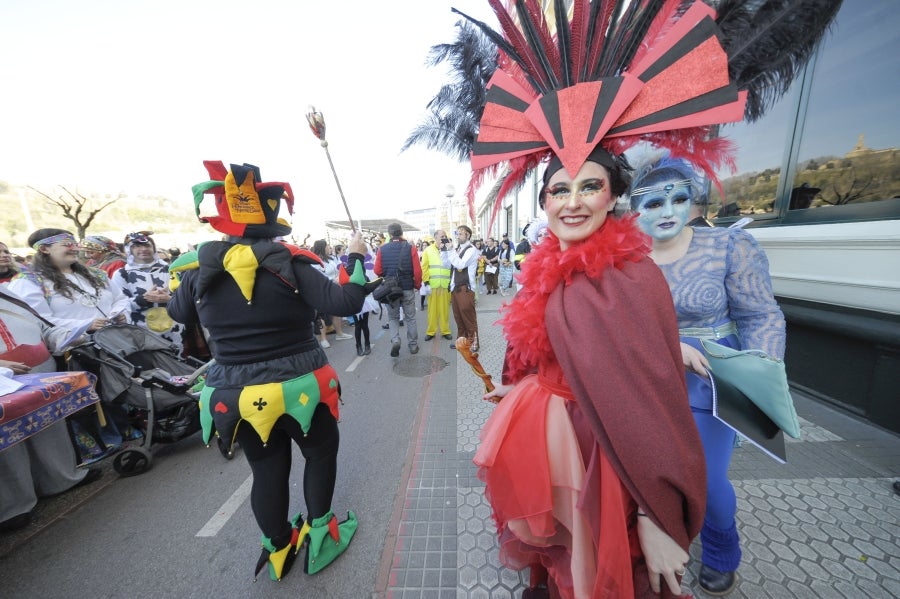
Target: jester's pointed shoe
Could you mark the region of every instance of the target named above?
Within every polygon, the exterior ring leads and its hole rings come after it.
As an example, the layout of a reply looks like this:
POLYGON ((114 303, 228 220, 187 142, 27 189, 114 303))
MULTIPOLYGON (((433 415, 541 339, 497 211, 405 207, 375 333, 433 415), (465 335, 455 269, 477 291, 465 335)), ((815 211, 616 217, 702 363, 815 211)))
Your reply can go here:
POLYGON ((354 512, 349 511, 347 519, 339 523, 334 513, 330 511, 323 516, 312 521, 308 530, 309 542, 307 551, 306 570, 307 574, 315 574, 331 564, 339 555, 345 551, 355 533, 359 523, 354 512))
POLYGON ((255 570, 254 580, 256 580, 263 568, 267 566, 271 580, 279 581, 287 574, 305 540, 310 525, 304 523, 302 528, 298 528, 298 523, 303 522, 302 514, 298 514, 292 521, 292 525, 290 539, 287 545, 277 550, 271 539, 265 536, 261 536, 262 551, 255 570))

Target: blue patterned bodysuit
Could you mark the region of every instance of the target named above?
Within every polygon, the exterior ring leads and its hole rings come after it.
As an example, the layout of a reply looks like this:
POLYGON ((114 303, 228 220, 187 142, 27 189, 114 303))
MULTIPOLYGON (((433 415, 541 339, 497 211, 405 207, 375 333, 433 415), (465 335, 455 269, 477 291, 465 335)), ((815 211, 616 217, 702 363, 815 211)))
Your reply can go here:
MULTIPOLYGON (((785 344, 785 321, 773 294, 766 256, 753 237, 745 231, 720 228, 696 228, 686 255, 673 263, 659 265, 670 287, 680 329, 719 327, 734 322, 738 333, 727 334, 716 342, 738 349, 759 349, 778 359, 783 359, 785 344)), ((735 492, 728 478, 728 471, 736 433, 712 416, 712 394, 708 379, 687 371, 686 379, 691 407, 704 448, 707 476, 707 505, 701 536, 703 565, 721 572, 733 572, 738 568, 741 558, 740 542, 735 520, 736 508, 735 492)), ((698 338, 682 336, 681 341, 702 350, 698 338)))

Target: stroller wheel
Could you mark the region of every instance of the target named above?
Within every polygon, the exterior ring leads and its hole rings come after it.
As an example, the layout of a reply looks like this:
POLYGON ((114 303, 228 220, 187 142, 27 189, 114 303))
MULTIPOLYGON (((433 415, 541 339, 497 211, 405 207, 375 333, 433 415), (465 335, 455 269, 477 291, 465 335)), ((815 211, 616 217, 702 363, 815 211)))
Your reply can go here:
POLYGON ((113 469, 122 477, 128 477, 138 475, 143 473, 149 469, 152 461, 152 457, 149 451, 139 446, 129 447, 124 449, 116 455, 113 461, 113 469))
POLYGON ((235 454, 233 448, 229 448, 226 443, 221 437, 217 435, 216 438, 217 446, 220 452, 225 458, 229 460, 233 459, 235 454))

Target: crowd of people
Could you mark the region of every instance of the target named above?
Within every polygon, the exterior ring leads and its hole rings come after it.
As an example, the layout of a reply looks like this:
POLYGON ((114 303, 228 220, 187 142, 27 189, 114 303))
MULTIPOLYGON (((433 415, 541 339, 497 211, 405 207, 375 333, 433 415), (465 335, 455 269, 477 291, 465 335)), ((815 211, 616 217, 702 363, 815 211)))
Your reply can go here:
MULTIPOLYGON (((469 226, 457 226, 452 239, 440 228, 427 240, 408 243, 399 222, 388 225, 386 242, 365 244, 358 232, 346 244, 317 239, 309 249, 275 241, 287 231, 278 221, 238 231, 219 220, 210 224, 226 235, 195 250, 195 266, 174 276, 149 231, 129 233, 121 246, 100 235, 79 241, 65 229, 39 229, 28 240, 35 253, 27 263, 14 258, 0 242, 0 315, 5 330, 15 327, 17 337, 0 359, 16 373, 61 368, 50 331, 79 329, 88 334, 113 323, 128 323, 148 329, 188 356, 185 327, 198 327, 216 359, 200 398, 206 441, 214 429, 230 443, 239 442, 255 476, 250 503, 263 537, 258 568, 278 580, 287 573, 300 545, 310 544, 305 569, 315 572, 340 555, 358 526, 352 510, 339 522, 332 509, 339 438, 337 426, 339 390, 323 381, 338 381, 325 352, 334 340, 355 340, 359 357, 372 353, 369 314, 387 313, 391 357, 400 357, 403 329, 409 354, 419 352, 419 322, 424 322, 424 342, 465 337, 478 352, 477 296, 515 294, 502 320, 508 346, 501 385, 484 397, 499 404, 485 427, 475 461, 485 481, 498 524, 504 564, 533 572, 528 596, 591 596, 596 585, 614 583, 639 594, 642 587, 675 593, 687 560, 686 545, 699 532, 703 547, 700 581, 705 590, 724 595, 734 587, 740 558, 734 491, 726 475, 736 433, 712 416, 701 338, 736 347, 757 346, 778 359, 784 355, 784 321, 773 296, 764 255, 748 233, 690 222, 692 200, 703 191, 691 163, 664 155, 634 170, 625 158, 597 147, 573 178, 557 159, 544 172, 540 204, 544 215, 525 226, 516 245, 506 236, 473 241, 469 226), (298 445, 307 461, 304 488, 308 513, 289 517, 287 487, 292 443, 298 445), (247 389, 270 388, 275 372, 283 411, 257 419, 241 415, 247 389), (550 540, 547 518, 557 523, 563 512, 572 543, 563 562, 550 540), (636 452, 627 440, 641 435, 649 409, 659 422, 654 446, 636 452), (317 404, 294 409, 285 401, 289 389, 318 385, 317 404), (385 305, 374 300, 371 292, 387 277, 396 277, 403 294, 385 305), (10 351, 26 341, 46 348, 34 359, 12 361, 10 351), (552 418, 554 444, 535 446, 534 426, 552 418), (601 385, 591 384, 599 361, 618 364, 601 385), (632 213, 621 218, 611 214, 617 197, 628 194, 632 213), (239 272, 257 266, 251 287, 240 284, 239 272), (597 529, 585 503, 599 506, 603 527, 597 529), (636 468, 641 457, 652 454, 657 468, 636 468), (555 479, 554 491, 541 487, 542 472, 555 479), (609 341, 595 351, 583 352, 598 337, 609 341), (641 363, 619 360, 621 355, 642 355, 641 363), (338 534, 338 544, 323 543, 324 536, 338 534), (584 325, 574 330, 564 324, 573 318, 584 325), (234 318, 246 306, 254 306, 243 318, 234 318), (602 266, 590 266, 597 256, 605 256, 602 266), (597 570, 598 555, 610 564, 597 570), (706 298, 720 298, 713 311, 706 298), (519 459, 526 447, 533 460, 519 459)), ((0 532, 26 525, 38 497, 97 480, 97 469, 75 468, 79 459, 63 427, 57 426, 0 455, 0 470, 18 484, 3 487, 0 532)), ((131 438, 126 416, 113 410, 101 441, 112 448, 131 438)))
MULTIPOLYGON (((325 382, 338 379, 327 358, 328 340, 355 340, 359 357, 372 353, 369 314, 387 314, 391 358, 400 357, 403 330, 409 355, 419 352, 419 322, 425 322, 423 340, 467 338, 473 351, 480 350, 475 302, 480 295, 513 295, 502 321, 508 345, 501 385, 484 397, 499 404, 486 425, 475 461, 486 484, 498 522, 504 564, 532 569, 530 596, 590 596, 592 586, 611 582, 640 594, 639 588, 675 590, 687 560, 686 545, 699 532, 703 548, 700 581, 705 590, 724 595, 734 587, 741 554, 735 521, 736 501, 727 473, 735 433, 712 416, 707 364, 699 339, 713 339, 730 347, 759 347, 778 359, 784 355, 784 321, 773 296, 764 254, 748 233, 691 222, 691 202, 702 193, 702 178, 688 161, 663 155, 634 170, 625 158, 596 147, 573 178, 557 159, 544 171, 540 205, 544 214, 526 225, 517 244, 508 237, 472 240, 472 228, 462 224, 450 236, 439 227, 430 239, 409 243, 399 222, 388 225, 384 242, 365 243, 358 232, 345 244, 319 239, 309 248, 276 241, 290 230, 269 214, 264 225, 237 230, 227 218, 207 219, 225 236, 186 255, 195 265, 174 275, 149 231, 128 233, 121 245, 98 235, 79 241, 66 229, 42 228, 28 237, 34 252, 29 261, 16 260, 0 242, 0 312, 3 327, 18 335, 0 356, 0 364, 17 373, 62 368, 52 330, 93 332, 114 323, 130 323, 159 335, 185 356, 191 354, 184 330, 200 330, 214 359, 200 399, 206 441, 214 429, 229 443, 240 443, 255 476, 251 504, 262 534, 263 550, 257 568, 280 580, 287 572, 300 544, 316 542, 305 568, 322 568, 343 551, 358 526, 352 511, 340 522, 331 509, 336 477, 338 394, 325 382), (299 409, 277 401, 284 411, 258 419, 241 416, 247 389, 269 388, 275 375, 279 398, 295 387, 318 386, 318 403, 299 409), (292 442, 298 445, 307 461, 304 489, 308 513, 289 517, 286 486, 292 442), (565 561, 537 531, 546 530, 546 518, 556 521, 563 512, 572 538, 565 561), (628 442, 648 411, 663 416, 652 447, 635 452, 628 442), (581 351, 598 338, 606 339, 600 361, 618 364, 601 385, 592 384, 598 355, 581 351), (402 293, 393 301, 381 304, 370 293, 389 277, 395 277, 402 293), (552 415, 555 445, 535 447, 534 426, 552 415), (584 502, 600 506, 604 533, 598 535, 584 502), (9 352, 26 341, 44 349, 27 359, 9 352), (628 195, 632 212, 622 218, 613 214, 617 196, 628 195), (657 467, 638 472, 635 464, 650 451, 657 467), (323 533, 340 530, 338 547, 322 543, 323 533), (539 484, 544 473, 557 478, 553 492, 539 484), (599 571, 589 555, 601 555, 612 564, 599 571), (642 355, 641 363, 618 359, 623 355, 642 355), (250 286, 240 283, 247 270, 254 270, 250 286), (576 330, 564 324, 573 317, 583 324, 576 330), (527 448, 534 459, 524 462, 518 457, 527 448), (246 306, 254 306, 243 318, 234 317, 246 306)), ((1 494, 0 532, 26 525, 38 497, 97 480, 97 470, 74 467, 91 449, 89 440, 74 447, 59 425, 0 455, 0 470, 16 481, 1 494)), ((108 405, 110 420, 101 433, 102 446, 116 447, 133 437, 125 414, 108 405)))

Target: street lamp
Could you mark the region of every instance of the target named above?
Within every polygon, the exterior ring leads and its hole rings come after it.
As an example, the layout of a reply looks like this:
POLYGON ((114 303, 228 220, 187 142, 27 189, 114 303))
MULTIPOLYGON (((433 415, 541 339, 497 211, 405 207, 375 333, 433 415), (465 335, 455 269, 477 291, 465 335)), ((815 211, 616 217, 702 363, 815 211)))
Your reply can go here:
POLYGON ((453 199, 455 195, 455 189, 453 185, 447 185, 445 192, 445 197, 447 198, 448 206, 448 224, 450 229, 455 229, 455 224, 453 221, 453 199))

